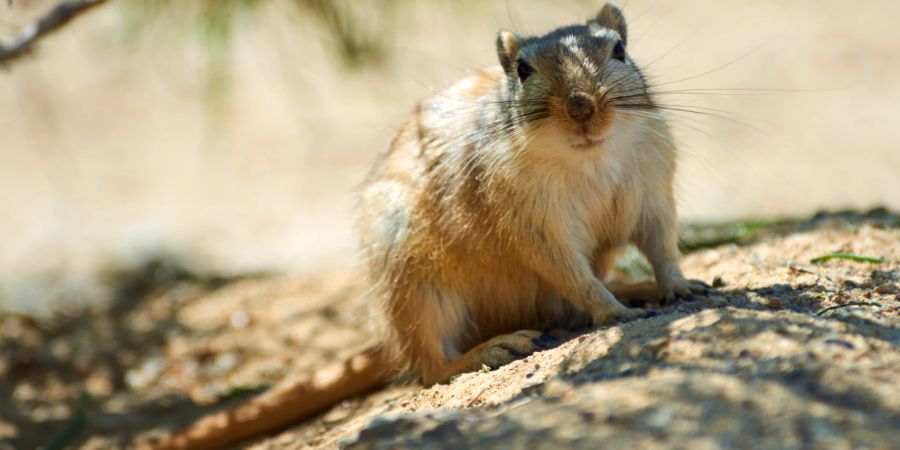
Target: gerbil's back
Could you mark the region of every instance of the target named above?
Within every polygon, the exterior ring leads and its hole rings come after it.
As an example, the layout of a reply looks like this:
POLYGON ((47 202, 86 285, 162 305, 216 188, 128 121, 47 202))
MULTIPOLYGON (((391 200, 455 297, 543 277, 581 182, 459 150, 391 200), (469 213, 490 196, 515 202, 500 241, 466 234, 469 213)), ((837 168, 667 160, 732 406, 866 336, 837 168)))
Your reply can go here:
POLYGON ((443 178, 449 174, 434 170, 437 165, 444 166, 447 161, 464 158, 463 154, 473 145, 473 130, 484 129, 480 124, 489 108, 496 104, 497 85, 502 76, 500 70, 488 70, 461 80, 446 89, 419 103, 414 112, 401 126, 394 136, 387 151, 379 158, 368 177, 362 193, 357 226, 360 234, 362 247, 369 262, 371 275, 376 278, 385 277, 386 264, 408 258, 411 242, 407 242, 410 232, 434 220, 431 215, 442 213, 435 210, 435 191, 451 181, 443 178))

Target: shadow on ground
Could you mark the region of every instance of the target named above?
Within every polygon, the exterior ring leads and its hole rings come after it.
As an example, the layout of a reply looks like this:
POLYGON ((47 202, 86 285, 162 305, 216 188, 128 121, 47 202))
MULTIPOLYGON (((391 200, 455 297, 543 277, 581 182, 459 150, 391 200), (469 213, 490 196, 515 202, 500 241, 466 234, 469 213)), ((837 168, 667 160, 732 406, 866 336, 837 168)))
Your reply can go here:
MULTIPOLYGON (((327 414, 253 444, 253 448, 331 448, 339 444, 360 448, 453 448, 454 443, 483 448, 538 444, 543 448, 588 446, 785 446, 822 445, 877 448, 899 434, 900 406, 895 387, 900 381, 900 328, 897 320, 900 303, 897 217, 881 209, 864 214, 842 213, 764 227, 729 244, 695 246, 685 260, 687 275, 710 283, 720 277, 720 287, 712 294, 665 308, 654 318, 581 333, 559 347, 491 372, 465 375, 452 383, 425 390, 387 391, 340 405, 327 414), (885 264, 869 265, 843 261, 811 266, 808 258, 838 250, 877 254, 886 258, 885 264)), ((154 259, 136 269, 110 273, 113 298, 105 309, 60 313, 48 319, 6 314, 0 322, 0 398, 0 449, 38 447, 115 448, 233 404, 287 376, 338 359, 370 339, 365 330, 365 288, 354 268, 290 278, 261 277, 242 280, 194 274, 172 260, 154 259)))

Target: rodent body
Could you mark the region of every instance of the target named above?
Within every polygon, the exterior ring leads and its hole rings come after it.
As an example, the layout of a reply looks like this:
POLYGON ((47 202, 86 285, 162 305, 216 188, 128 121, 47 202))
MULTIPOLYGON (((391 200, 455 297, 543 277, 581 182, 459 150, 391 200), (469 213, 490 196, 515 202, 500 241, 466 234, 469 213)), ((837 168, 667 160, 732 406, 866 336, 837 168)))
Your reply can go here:
POLYGON ((383 160, 376 165, 364 190, 359 229, 387 329, 385 345, 392 362, 417 375, 426 384, 442 382, 459 373, 507 363, 542 346, 540 329, 640 318, 646 312, 624 307, 601 281, 618 249, 634 242, 653 265, 661 296, 689 296, 689 285, 679 271, 673 186, 676 150, 664 118, 656 110, 639 69, 623 51, 627 33, 621 11, 608 4, 586 25, 565 27, 539 38, 523 38, 502 31, 496 44, 502 69, 483 71, 418 104, 414 115, 400 128, 383 160))
POLYGON ((654 268, 656 284, 627 289, 629 294, 667 298, 689 297, 694 286, 679 271, 673 182, 676 150, 667 123, 655 105, 643 75, 625 51, 627 30, 621 10, 609 3, 587 24, 560 28, 542 37, 524 38, 502 31, 496 42, 501 68, 482 71, 419 103, 411 117, 398 130, 387 153, 377 161, 363 189, 357 224, 373 287, 372 300, 381 316, 380 344, 359 356, 296 381, 284 383, 235 409, 211 415, 153 445, 155 449, 214 449, 304 419, 339 401, 377 387, 389 379, 406 376, 427 385, 447 381, 456 374, 505 364, 556 342, 541 331, 556 327, 569 328, 645 317, 647 311, 625 307, 602 281, 619 248, 634 242, 654 268))

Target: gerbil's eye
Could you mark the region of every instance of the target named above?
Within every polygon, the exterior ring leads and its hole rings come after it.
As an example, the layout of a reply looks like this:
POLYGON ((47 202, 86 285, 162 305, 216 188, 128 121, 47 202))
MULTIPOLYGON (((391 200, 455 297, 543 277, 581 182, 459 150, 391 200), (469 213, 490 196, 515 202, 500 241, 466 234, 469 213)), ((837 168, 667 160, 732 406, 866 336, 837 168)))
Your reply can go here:
POLYGON ((525 82, 526 79, 532 74, 533 74, 534 70, 531 66, 522 59, 517 59, 517 73, 519 77, 521 82, 525 82))
POLYGON ((616 59, 622 62, 625 62, 626 56, 625 47, 622 41, 618 41, 614 46, 612 54, 612 58, 616 59))

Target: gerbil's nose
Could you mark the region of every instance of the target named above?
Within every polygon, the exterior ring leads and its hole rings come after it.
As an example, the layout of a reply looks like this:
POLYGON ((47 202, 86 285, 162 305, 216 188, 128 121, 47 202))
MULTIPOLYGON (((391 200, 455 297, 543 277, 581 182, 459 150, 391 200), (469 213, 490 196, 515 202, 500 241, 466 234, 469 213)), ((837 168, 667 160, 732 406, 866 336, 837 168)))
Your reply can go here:
POLYGON ((595 109, 593 101, 591 97, 583 93, 575 93, 568 98, 566 106, 569 116, 576 121, 580 122, 584 122, 592 118, 595 112, 595 109))

